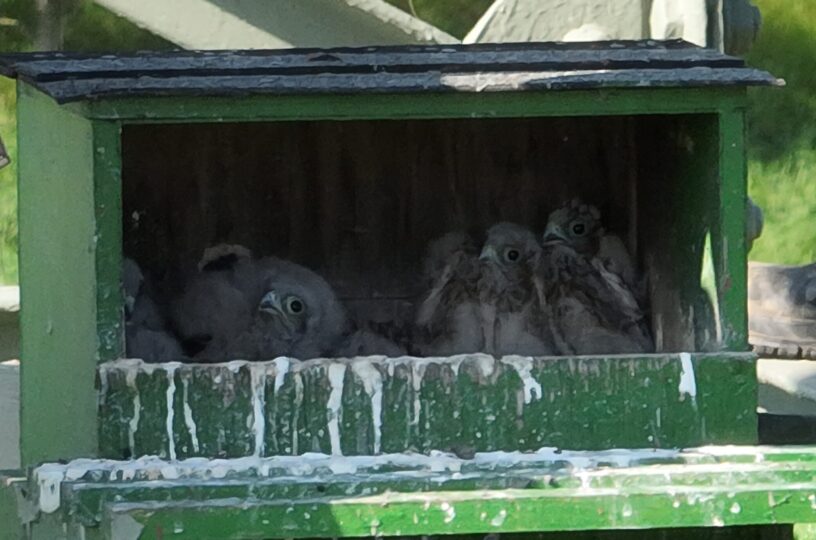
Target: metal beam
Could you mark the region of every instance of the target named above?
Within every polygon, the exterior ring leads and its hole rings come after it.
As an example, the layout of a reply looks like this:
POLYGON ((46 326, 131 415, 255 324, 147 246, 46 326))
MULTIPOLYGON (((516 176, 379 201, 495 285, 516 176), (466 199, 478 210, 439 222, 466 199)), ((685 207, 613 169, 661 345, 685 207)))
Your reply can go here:
POLYGON ((399 44, 455 43, 458 39, 380 0, 173 0, 95 0, 102 6, 146 29, 184 48, 193 49, 259 49, 297 47, 357 46, 399 44))

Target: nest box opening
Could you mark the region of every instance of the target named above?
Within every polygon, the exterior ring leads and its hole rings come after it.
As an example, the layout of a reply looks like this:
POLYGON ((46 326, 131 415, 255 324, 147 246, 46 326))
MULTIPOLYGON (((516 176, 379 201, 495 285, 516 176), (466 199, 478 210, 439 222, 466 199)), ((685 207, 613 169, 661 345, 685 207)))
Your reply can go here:
POLYGON ((205 249, 218 243, 241 244, 259 255, 275 255, 303 264, 324 276, 354 315, 379 322, 408 317, 420 290, 419 276, 424 249, 430 240, 455 228, 481 233, 497 221, 513 221, 527 226, 540 235, 552 210, 575 196, 599 207, 606 230, 620 236, 647 282, 650 320, 658 352, 709 348, 716 334, 709 299, 700 285, 703 250, 716 198, 718 163, 717 116, 709 115, 582 117, 164 124, 125 126, 122 137, 124 252, 171 291, 185 271, 195 268, 205 249))

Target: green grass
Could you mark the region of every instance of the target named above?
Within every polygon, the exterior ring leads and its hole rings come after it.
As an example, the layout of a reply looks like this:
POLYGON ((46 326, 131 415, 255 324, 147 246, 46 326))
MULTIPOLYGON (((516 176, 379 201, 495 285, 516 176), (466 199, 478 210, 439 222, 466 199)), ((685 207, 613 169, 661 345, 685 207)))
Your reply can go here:
POLYGON ((797 264, 816 261, 816 184, 816 149, 802 149, 770 161, 752 160, 749 165, 749 191, 755 200, 763 209, 765 217, 765 227, 762 235, 755 243, 750 255, 751 260, 792 264, 797 264))
POLYGON ((765 213, 765 230, 750 254, 753 260, 794 264, 813 262, 816 258, 816 142, 816 24, 816 3, 811 0, 754 0, 763 12, 763 26, 761 34, 748 59, 752 65, 766 69, 787 82, 785 89, 765 89, 752 91, 749 119, 749 192, 765 213))
POLYGON ((0 135, 7 150, 12 159, 11 164, 0 171, 0 281, 4 284, 14 284, 18 281, 17 246, 17 216, 16 151, 17 146, 16 129, 15 102, 16 95, 14 82, 6 79, 0 79, 0 135))

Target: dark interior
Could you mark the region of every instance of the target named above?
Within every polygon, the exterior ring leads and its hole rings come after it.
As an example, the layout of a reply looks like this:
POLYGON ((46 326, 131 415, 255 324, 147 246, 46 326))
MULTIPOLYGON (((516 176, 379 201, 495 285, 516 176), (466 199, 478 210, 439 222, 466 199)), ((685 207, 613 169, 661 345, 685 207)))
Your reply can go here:
POLYGON ((711 209, 716 208, 717 142, 715 115, 496 119, 337 121, 175 124, 126 126, 123 133, 124 251, 149 273, 168 282, 196 264, 205 248, 220 242, 243 244, 258 254, 288 257, 323 274, 352 309, 376 320, 404 316, 417 292, 417 277, 426 242, 450 229, 466 229, 479 233, 498 220, 516 221, 542 232, 550 211, 576 195, 600 208, 606 228, 622 238, 649 281, 653 329, 659 351, 700 350, 710 338, 711 320, 700 306, 700 262, 711 209))

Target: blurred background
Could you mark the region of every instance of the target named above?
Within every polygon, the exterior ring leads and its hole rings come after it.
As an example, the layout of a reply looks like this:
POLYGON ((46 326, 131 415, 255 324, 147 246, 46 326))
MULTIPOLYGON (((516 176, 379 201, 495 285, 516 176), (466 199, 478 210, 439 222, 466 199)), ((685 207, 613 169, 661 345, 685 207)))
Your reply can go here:
MULTIPOLYGON (((750 254, 753 260, 793 264, 816 261, 816 187, 816 58, 816 3, 812 0, 752 0, 762 13, 762 26, 757 40, 747 56, 749 63, 787 80, 785 90, 761 89, 752 91, 749 121, 750 163, 749 174, 750 194, 765 212, 765 230, 750 254)), ((40 50, 105 51, 187 48, 190 41, 195 42, 196 24, 205 32, 204 14, 188 13, 189 18, 165 14, 154 21, 145 13, 163 2, 115 0, 0 0, 0 50, 5 52, 40 50), (165 30, 154 33, 132 22, 146 27, 165 30), (109 8, 129 17, 117 15, 109 8)), ((10 285, 17 283, 16 160, 15 86, 13 81, 0 78, 0 134, 12 158, 12 164, 0 171, 0 283, 10 285)), ((386 0, 407 15, 407 25, 416 36, 434 27, 442 32, 433 39, 445 41, 445 34, 462 40, 493 5, 493 0, 386 0), (411 25, 411 17, 427 22, 429 26, 411 25)), ((383 20, 394 15, 380 11, 376 15, 383 20)), ((179 5, 196 3, 191 0, 174 0, 179 5)), ((286 3, 270 4, 270 9, 278 9, 286 3)), ((212 5, 227 4, 213 0, 212 5)))

